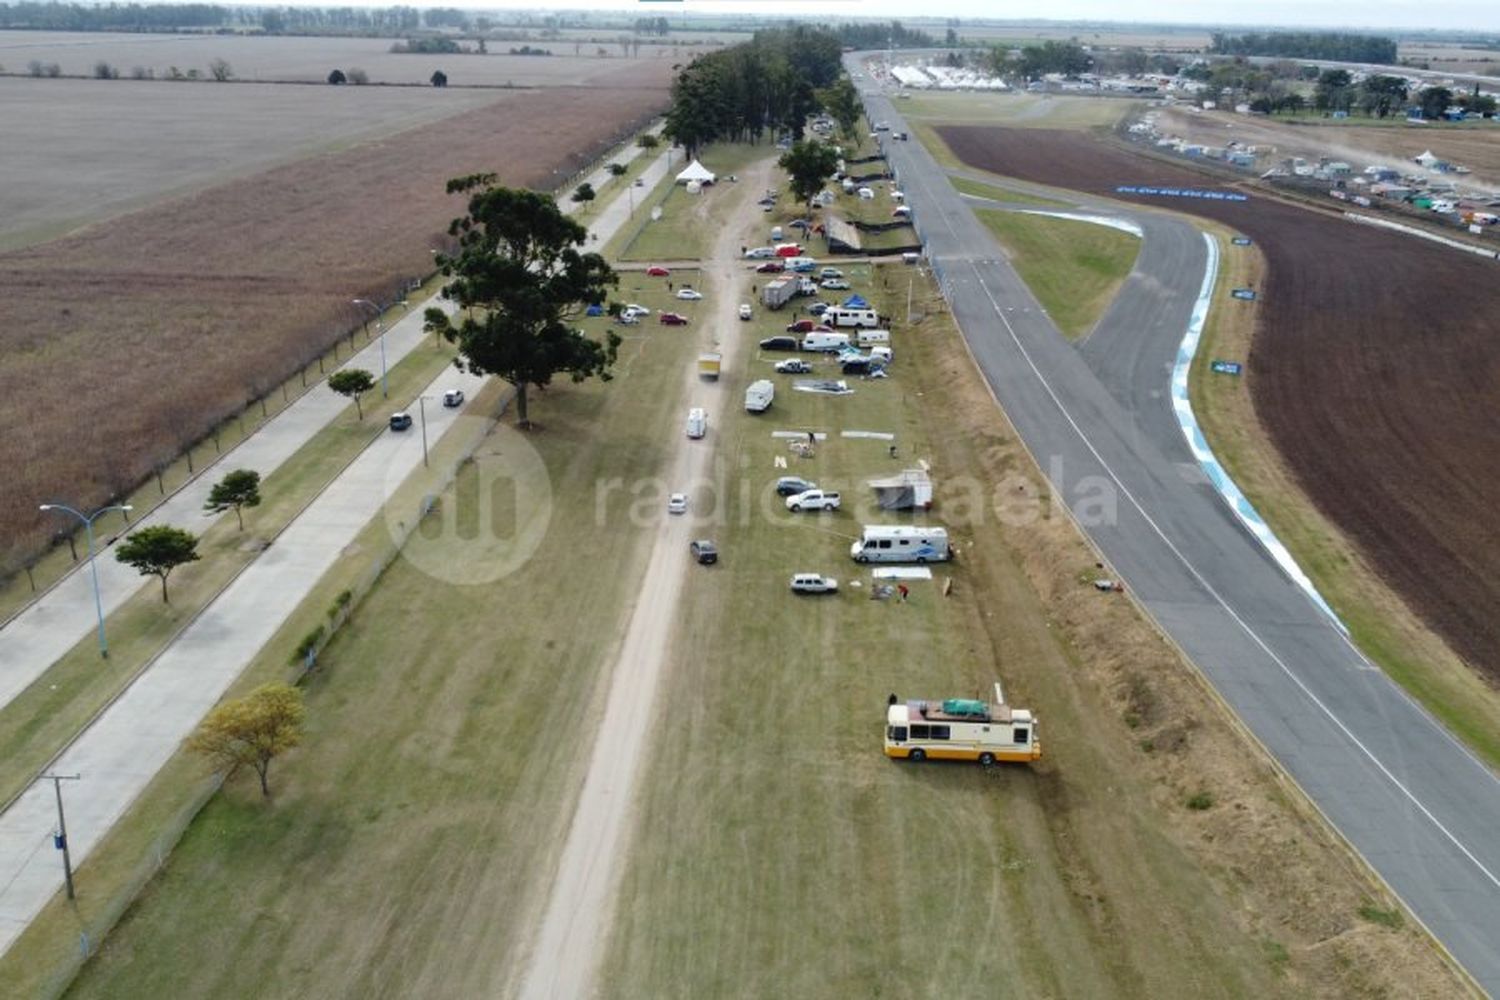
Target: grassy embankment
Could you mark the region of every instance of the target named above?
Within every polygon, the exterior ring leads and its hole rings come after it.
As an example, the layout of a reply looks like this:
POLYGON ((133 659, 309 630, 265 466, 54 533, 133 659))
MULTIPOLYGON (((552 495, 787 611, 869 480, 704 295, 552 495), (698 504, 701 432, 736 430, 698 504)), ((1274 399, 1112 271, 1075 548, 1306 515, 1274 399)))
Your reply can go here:
POLYGON ((1133 267, 1142 240, 1128 233, 1092 223, 996 210, 980 209, 975 214, 1007 249, 1011 264, 1062 332, 1072 340, 1088 335, 1133 267))
POLYGON ((612 260, 638 262, 696 260, 702 256, 718 234, 718 229, 737 182, 729 181, 728 176, 744 170, 747 164, 766 155, 775 148, 766 145, 716 143, 700 152, 700 161, 720 179, 695 195, 688 193, 685 185, 675 184, 675 177, 685 165, 679 152, 663 179, 649 191, 636 190, 634 217, 606 246, 603 252, 612 260), (662 208, 661 219, 651 220, 652 207, 662 208))
MULTIPOLYGON (((769 375, 779 386, 773 410, 759 417, 736 412, 715 435, 726 478, 717 491, 720 565, 694 571, 653 737, 632 857, 601 982, 605 996, 813 995, 992 995, 998 982, 1015 995, 1355 995, 1408 967, 1440 993, 1454 982, 1420 934, 1359 919, 1381 892, 1272 774, 1199 681, 1128 604, 1093 591, 1093 555, 1050 503, 1034 466, 978 381, 956 332, 923 281, 920 327, 900 327, 892 379, 852 382, 853 396, 799 394, 761 355, 741 366, 734 384, 769 375), (884 759, 880 745, 886 696, 986 696, 998 677, 1014 703, 1038 710, 1047 758, 1034 768, 901 764, 884 759), (846 549, 859 524, 910 520, 912 516, 872 511, 865 480, 930 459, 941 497, 936 520, 946 521, 964 557, 912 586, 909 603, 870 600, 870 572, 851 563, 846 549), (844 492, 843 512, 791 515, 769 491, 780 455, 790 471, 844 492), (795 571, 819 571, 841 579, 837 597, 795 597, 786 582, 795 571), (814 459, 795 458, 772 429, 827 431, 814 459), (900 459, 890 459, 885 441, 840 438, 850 429, 896 433, 900 459)), ((848 267, 856 289, 901 315, 910 271, 848 267)), ((786 315, 770 312, 743 326, 745 343, 777 331, 786 315)))
POLYGON ((1231 288, 1264 286, 1265 266, 1259 252, 1232 246, 1221 236, 1221 270, 1209 319, 1191 374, 1190 389, 1194 412, 1218 458, 1348 628, 1355 644, 1491 766, 1500 768, 1500 694, 1461 659, 1387 587, 1347 537, 1314 506, 1280 456, 1255 411, 1251 392, 1256 373, 1248 367, 1240 378, 1213 374, 1208 367, 1213 359, 1248 360, 1255 323, 1255 305, 1231 298, 1231 288))
MULTIPOLYGON (((73 987, 77 996, 320 995, 377 988, 409 995, 480 995, 501 978, 521 929, 537 921, 588 743, 579 739, 599 710, 598 670, 609 661, 642 568, 644 532, 596 519, 595 486, 618 476, 633 485, 660 468, 678 432, 677 389, 695 342, 675 329, 648 324, 628 331, 614 382, 559 385, 532 403, 542 430, 521 440, 504 430, 488 439, 439 503, 458 510, 459 531, 430 538, 420 529, 334 642, 307 684, 310 729, 304 746, 279 766, 272 803, 261 803, 252 782, 237 781, 198 814, 164 868, 73 987), (493 530, 503 539, 538 528, 546 531, 537 554, 521 571, 479 586, 453 585, 419 566, 466 566, 483 557, 488 525, 473 523, 474 498, 488 482, 488 465, 530 445, 545 462, 551 489, 550 518, 539 524, 535 513, 496 493, 493 530)), ((238 689, 284 673, 287 653, 366 563, 354 558, 340 564, 243 677, 238 689)), ((102 859, 127 859, 153 836, 167 800, 202 764, 179 755, 99 853, 102 859)), ((59 901, 11 954, 53 939, 75 948, 77 919, 59 901)), ((115 872, 91 859, 80 872, 81 900, 98 900, 115 872)), ((619 294, 658 310, 672 306, 664 289, 627 277, 619 294)), ((356 550, 375 553, 390 545, 383 522, 362 535, 356 550)), ((16 963, 0 964, 0 987, 27 982, 16 963)))

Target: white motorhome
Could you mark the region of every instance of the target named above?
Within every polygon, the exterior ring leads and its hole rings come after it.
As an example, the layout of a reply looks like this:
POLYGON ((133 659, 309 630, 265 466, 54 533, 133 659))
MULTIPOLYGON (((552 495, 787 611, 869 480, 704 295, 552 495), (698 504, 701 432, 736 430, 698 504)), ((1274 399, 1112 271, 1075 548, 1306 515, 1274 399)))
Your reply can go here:
POLYGON ((748 412, 757 413, 766 411, 771 405, 774 398, 774 384, 769 380, 762 379, 754 382, 746 389, 745 407, 748 412))
POLYGON ((1001 761, 1030 763, 1042 757, 1037 720, 1029 710, 1010 707, 1004 703, 1002 690, 997 682, 994 702, 960 699, 899 701, 893 694, 887 704, 887 726, 884 743, 885 754, 889 757, 917 762, 929 759, 968 760, 989 766, 1001 761))
POLYGON ((859 563, 880 562, 913 562, 920 563, 946 561, 951 557, 945 528, 904 525, 865 525, 860 539, 851 544, 850 556, 859 563))
POLYGON ((802 351, 819 352, 836 352, 850 345, 850 337, 848 333, 829 332, 811 332, 801 342, 802 351))
POLYGON ((689 410, 686 425, 686 433, 689 438, 696 439, 702 438, 706 435, 707 425, 706 409, 699 407, 694 407, 689 410))
POLYGON ((850 308, 842 306, 830 306, 822 315, 821 319, 826 324, 833 326, 875 328, 879 327, 880 319, 876 310, 872 308, 850 308))

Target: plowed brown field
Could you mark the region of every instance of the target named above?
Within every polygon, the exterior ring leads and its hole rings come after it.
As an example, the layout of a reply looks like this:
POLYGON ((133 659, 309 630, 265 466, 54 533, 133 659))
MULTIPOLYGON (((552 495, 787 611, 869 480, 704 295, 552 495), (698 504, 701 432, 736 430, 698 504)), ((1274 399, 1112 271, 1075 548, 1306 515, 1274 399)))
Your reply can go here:
POLYGON ((1394 588, 1470 663, 1494 679, 1500 673, 1500 541, 1488 492, 1500 476, 1500 264, 1413 238, 1362 227, 1254 195, 1245 203, 1119 196, 1116 185, 1219 186, 1203 174, 1073 133, 948 126, 938 130, 957 156, 973 166, 1003 175, 1200 214, 1236 227, 1259 242, 1270 267, 1250 361, 1256 410, 1305 490, 1324 513, 1350 535, 1394 588))
POLYGON ((0 572, 12 569, 47 538, 37 503, 54 498, 86 507, 128 490, 218 423, 290 375, 363 318, 350 301, 357 296, 390 301, 402 281, 431 272, 431 255, 462 203, 443 192, 449 177, 493 170, 507 184, 546 187, 570 175, 667 103, 664 72, 656 86, 516 91, 470 112, 327 155, 317 156, 108 221, 53 242, 0 254, 0 428, 0 572))

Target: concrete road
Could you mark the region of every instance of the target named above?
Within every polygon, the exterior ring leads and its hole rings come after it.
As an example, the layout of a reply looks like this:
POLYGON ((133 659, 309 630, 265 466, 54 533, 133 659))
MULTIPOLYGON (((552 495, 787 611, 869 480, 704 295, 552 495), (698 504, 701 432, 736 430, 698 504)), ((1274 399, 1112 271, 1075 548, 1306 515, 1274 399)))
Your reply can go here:
MULTIPOLYGON (((380 512, 391 493, 422 461, 422 439, 415 429, 405 434, 383 433, 262 553, 52 765, 53 772, 82 774, 65 789, 70 846, 74 867, 78 867, 200 721, 366 525, 380 512)), ((63 884, 61 859, 52 842, 57 810, 50 782, 32 785, 0 818, 0 954, 5 951, 63 884)), ((460 388, 472 397, 484 380, 449 370, 422 391, 434 397, 447 388, 460 388)), ((462 411, 435 406, 426 410, 429 442, 437 442, 462 411)), ((611 204, 592 225, 603 243, 628 216, 628 207, 615 213, 611 204)), ((665 175, 665 153, 647 169, 648 183, 665 175)), ((203 500, 179 504, 183 516, 196 516, 203 500)), ((92 602, 82 632, 93 626, 92 602)), ((275 439, 283 442, 292 432, 283 431, 275 439)))
MULTIPOLYGON (((264 479, 350 406, 349 400, 332 392, 323 381, 196 477, 134 526, 169 525, 201 533, 217 518, 205 517, 202 508, 214 483, 225 471, 241 468, 256 470, 264 479)), ((7 704, 97 627, 91 578, 85 562, 0 629, 0 708, 7 704)), ((106 617, 149 581, 104 550, 97 561, 101 601, 106 617)), ((424 341, 421 312, 410 313, 384 333, 385 366, 393 367, 424 341)), ((629 198, 622 195, 604 206, 589 227, 602 246, 630 216, 629 198)), ((380 342, 376 339, 345 364, 379 374, 382 370, 380 342)), ((654 185, 667 171, 667 154, 663 151, 642 174, 645 186, 654 185)), ((602 167, 588 179, 604 199, 615 194, 608 171, 602 167)), ((108 515, 98 523, 112 531, 125 528, 118 515, 108 515)), ((626 164, 642 151, 632 145, 615 160, 626 164)), ((579 207, 563 196, 558 204, 571 213, 579 207)), ((71 526, 75 521, 58 514, 60 526, 71 526)), ((38 499, 67 502, 68 497, 38 499)), ((451 313, 451 304, 437 303, 451 313)))
MULTIPOLYGON (((1167 374, 1203 274, 1201 239, 1184 226, 1159 225, 1135 214, 1148 228, 1141 260, 1124 293, 1082 348, 1063 339, 926 150, 913 140, 886 145, 953 310, 983 374, 1060 497, 1074 507, 1086 532, 1145 607, 1326 816, 1486 990, 1500 991, 1500 781, 1381 672, 1370 665, 1247 533, 1201 477, 1171 412, 1167 374), (1077 505, 1104 495, 1113 498, 1113 512, 1087 509, 1077 505)), ((867 78, 859 82, 872 118, 901 128, 899 111, 867 78)))

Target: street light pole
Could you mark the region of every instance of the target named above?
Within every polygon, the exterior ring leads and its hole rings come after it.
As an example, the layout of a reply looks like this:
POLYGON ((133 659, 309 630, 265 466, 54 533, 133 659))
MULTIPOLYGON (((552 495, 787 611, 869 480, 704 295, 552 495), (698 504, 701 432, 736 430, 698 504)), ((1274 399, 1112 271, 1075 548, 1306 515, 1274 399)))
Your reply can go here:
POLYGON ((75 893, 71 863, 70 849, 68 844, 61 786, 62 780, 80 780, 81 774, 64 775, 56 774, 42 774, 43 780, 52 780, 54 784, 58 813, 58 832, 54 839, 56 848, 62 851, 67 895, 68 900, 75 900, 75 893))
POLYGON ((423 457, 424 467, 429 467, 428 452, 428 447, 425 418, 425 401, 427 397, 424 395, 419 395, 418 399, 423 450, 423 457))
POLYGON ((369 300, 361 298, 356 298, 351 301, 355 304, 369 307, 374 311, 377 324, 377 336, 379 343, 381 359, 381 376, 382 394, 384 398, 388 398, 388 379, 383 322, 383 310, 374 303, 369 300))
POLYGON ((77 517, 85 526, 88 545, 89 562, 96 607, 98 644, 102 658, 108 659, 108 651, 101 595, 95 559, 94 540, 92 529, 93 521, 102 515, 111 511, 119 511, 126 513, 133 509, 131 505, 109 505, 87 515, 65 504, 49 503, 40 505, 40 511, 62 511, 77 517))

